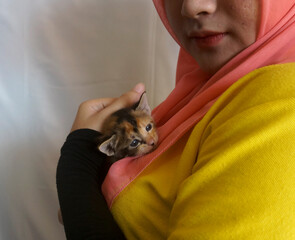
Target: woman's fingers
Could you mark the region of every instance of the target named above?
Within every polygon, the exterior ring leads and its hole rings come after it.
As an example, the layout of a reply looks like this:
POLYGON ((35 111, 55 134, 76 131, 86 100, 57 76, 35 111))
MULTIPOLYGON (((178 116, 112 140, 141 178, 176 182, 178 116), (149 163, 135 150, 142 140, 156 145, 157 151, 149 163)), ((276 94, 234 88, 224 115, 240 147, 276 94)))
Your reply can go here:
POLYGON ((100 112, 105 108, 109 106, 111 103, 115 101, 115 98, 103 98, 101 99, 95 99, 86 101, 80 104, 76 117, 72 126, 71 132, 75 130, 84 128, 88 128, 96 130, 96 124, 92 119, 100 112))
POLYGON ((79 110, 83 111, 83 114, 90 115, 95 114, 106 108, 113 103, 116 99, 117 98, 102 98, 98 99, 94 99, 90 100, 84 102, 80 105, 79 110))
POLYGON ((96 130, 101 131, 104 121, 113 113, 123 108, 130 107, 134 104, 139 100, 141 95, 145 90, 145 88, 143 84, 137 84, 133 89, 117 98, 109 105, 94 116, 94 120, 97 124, 98 128, 96 130))
POLYGON ((113 101, 108 107, 103 109, 100 113, 106 116, 108 116, 120 109, 132 106, 135 103, 140 99, 140 97, 145 90, 145 89, 144 85, 140 83, 141 84, 137 84, 133 89, 132 88, 129 92, 125 93, 118 98, 113 101))
POLYGON ((138 101, 141 95, 145 90, 145 84, 139 83, 131 90, 118 98, 109 98, 95 99, 87 101, 82 103, 79 108, 77 113, 76 118, 73 124, 71 131, 84 128, 89 128, 94 130, 101 131, 103 124, 107 117, 116 111, 123 108, 129 107, 138 101))

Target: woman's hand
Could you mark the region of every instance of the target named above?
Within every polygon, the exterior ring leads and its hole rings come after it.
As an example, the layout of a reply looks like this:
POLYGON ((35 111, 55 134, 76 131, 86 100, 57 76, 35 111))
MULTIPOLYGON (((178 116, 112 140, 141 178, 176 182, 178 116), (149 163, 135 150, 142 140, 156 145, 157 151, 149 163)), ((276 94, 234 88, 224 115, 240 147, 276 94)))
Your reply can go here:
POLYGON ((123 108, 131 106, 138 101, 141 95, 145 90, 145 84, 139 83, 131 90, 118 98, 105 98, 89 100, 84 102, 80 105, 74 122, 72 127, 71 132, 75 130, 86 128, 91 129, 98 131, 102 131, 102 125, 106 118, 116 111, 123 108))

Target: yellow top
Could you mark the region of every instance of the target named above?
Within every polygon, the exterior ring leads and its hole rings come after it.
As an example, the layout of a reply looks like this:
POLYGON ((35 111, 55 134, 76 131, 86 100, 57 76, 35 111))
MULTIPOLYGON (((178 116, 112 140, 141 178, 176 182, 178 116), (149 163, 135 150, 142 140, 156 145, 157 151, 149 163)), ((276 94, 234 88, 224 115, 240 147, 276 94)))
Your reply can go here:
POLYGON ((274 239, 295 240, 295 63, 270 66, 256 70, 239 80, 222 95, 200 122, 171 148, 147 167, 129 186, 122 191, 113 204, 111 211, 128 239, 152 240, 167 239, 191 240, 195 239, 224 240, 232 239, 269 240, 274 239))

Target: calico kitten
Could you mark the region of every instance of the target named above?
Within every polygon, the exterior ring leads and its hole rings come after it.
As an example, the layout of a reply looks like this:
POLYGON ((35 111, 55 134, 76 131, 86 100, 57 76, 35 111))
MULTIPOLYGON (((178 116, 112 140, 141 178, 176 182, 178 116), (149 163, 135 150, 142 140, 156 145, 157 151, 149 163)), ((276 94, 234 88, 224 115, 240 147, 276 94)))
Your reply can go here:
POLYGON ((111 157, 111 163, 127 156, 140 156, 148 153, 155 149, 158 139, 156 128, 153 120, 151 116, 151 111, 147 101, 146 93, 143 93, 139 101, 132 107, 119 110, 111 115, 105 122, 103 126, 102 135, 99 142, 103 142, 97 147, 100 151, 111 157))

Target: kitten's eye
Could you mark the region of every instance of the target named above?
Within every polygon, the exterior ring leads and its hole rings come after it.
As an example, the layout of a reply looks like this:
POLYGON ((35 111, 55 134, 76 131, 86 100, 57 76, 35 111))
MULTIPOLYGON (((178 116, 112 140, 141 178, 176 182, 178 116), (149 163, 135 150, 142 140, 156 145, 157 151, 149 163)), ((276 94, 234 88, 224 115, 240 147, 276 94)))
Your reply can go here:
POLYGON ((140 141, 136 139, 134 139, 130 144, 131 147, 137 147, 140 143, 140 141))
POLYGON ((146 127, 146 131, 149 132, 152 128, 152 124, 148 124, 146 127))

